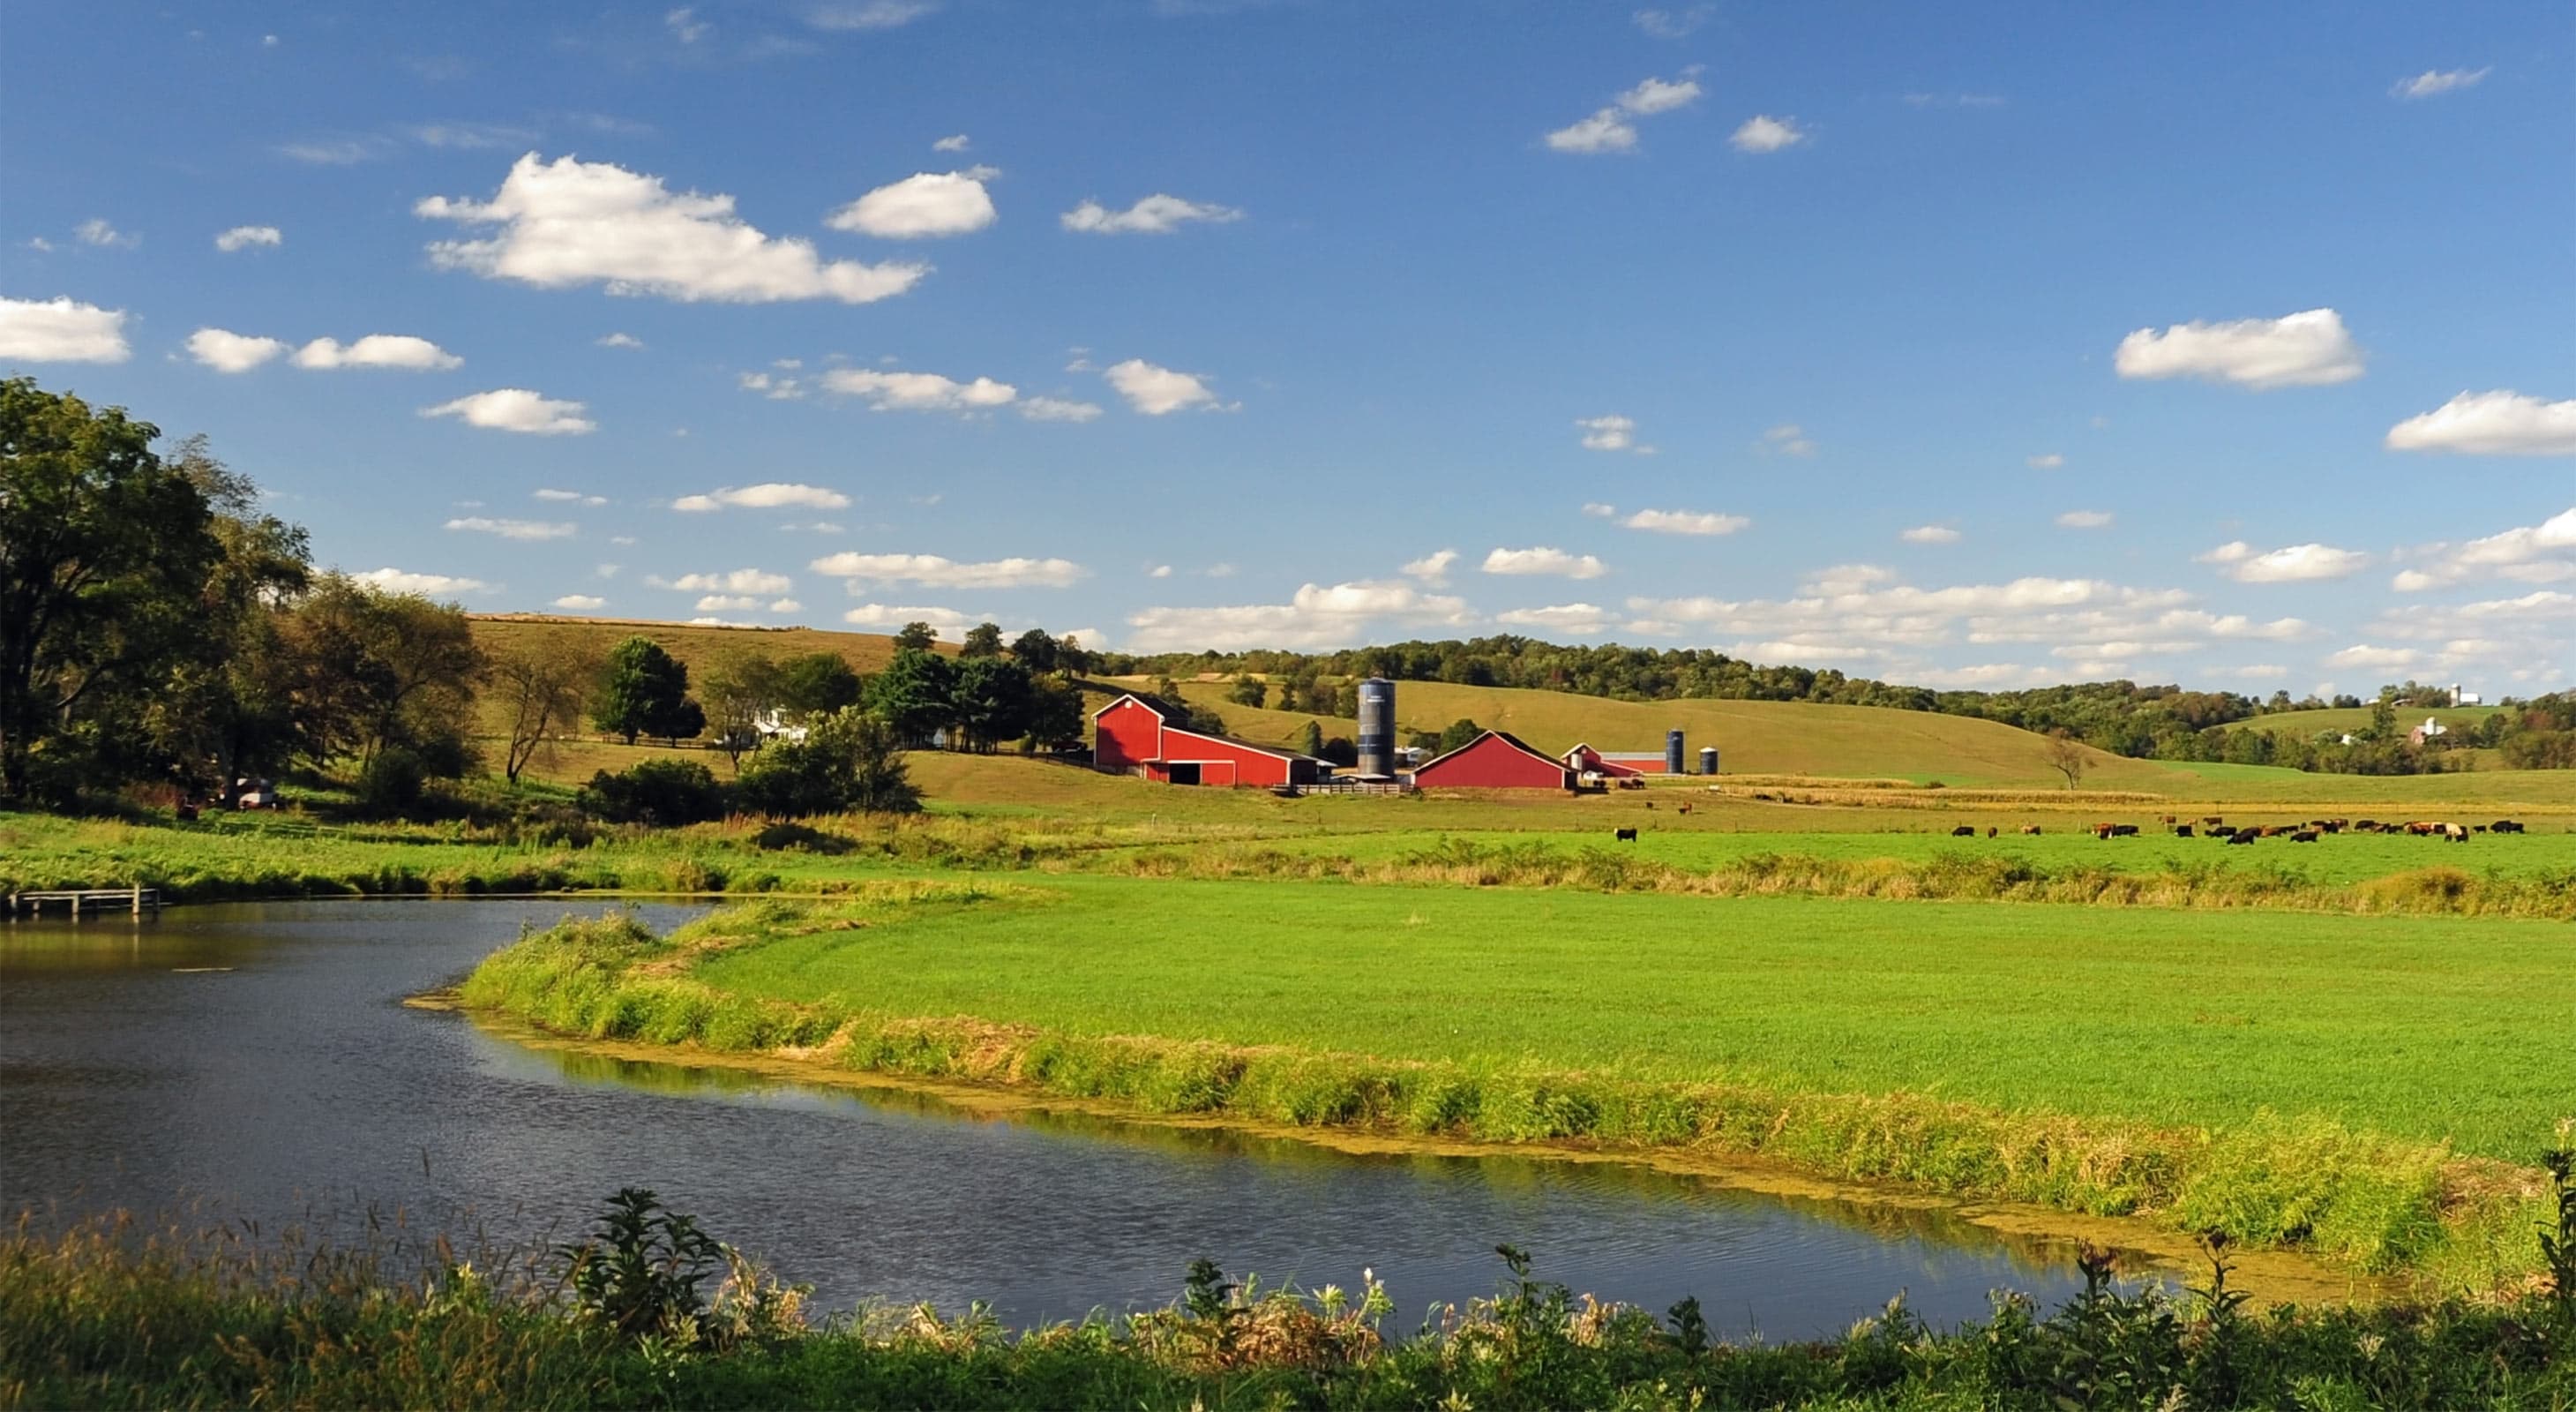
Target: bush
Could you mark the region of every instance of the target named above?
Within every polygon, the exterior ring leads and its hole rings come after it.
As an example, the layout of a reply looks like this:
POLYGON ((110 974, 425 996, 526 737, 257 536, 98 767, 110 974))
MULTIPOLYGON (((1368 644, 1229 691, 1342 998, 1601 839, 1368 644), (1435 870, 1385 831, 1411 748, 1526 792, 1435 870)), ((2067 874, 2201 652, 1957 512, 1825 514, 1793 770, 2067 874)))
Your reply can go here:
POLYGON ((619 773, 597 772, 576 798, 580 809, 609 822, 677 826, 723 818, 728 811, 724 789, 705 765, 692 761, 658 759, 645 761, 619 773))
POLYGON ((428 767, 418 755, 403 747, 390 747, 379 751, 363 765, 354 786, 361 809, 373 817, 397 817, 418 808, 424 796, 428 767))

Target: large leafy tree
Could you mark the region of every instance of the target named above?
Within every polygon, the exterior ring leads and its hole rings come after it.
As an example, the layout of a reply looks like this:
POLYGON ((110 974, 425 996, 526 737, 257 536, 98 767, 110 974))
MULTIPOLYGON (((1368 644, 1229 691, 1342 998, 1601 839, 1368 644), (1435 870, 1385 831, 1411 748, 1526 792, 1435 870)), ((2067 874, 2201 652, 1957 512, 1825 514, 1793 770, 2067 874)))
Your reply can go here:
POLYGON ((146 690, 196 645, 208 570, 223 554, 204 489, 151 451, 157 428, 21 379, 0 380, 0 796, 26 799, 43 772, 46 792, 75 790, 103 743, 98 725, 117 696, 146 690))
POLYGON ((885 721, 905 745, 926 744, 935 733, 955 723, 955 668, 949 659, 923 647, 900 650, 887 668, 868 679, 864 700, 867 709, 885 721))
POLYGON ((1030 749, 1059 749, 1079 747, 1082 743, 1085 720, 1084 701, 1078 689, 1059 679, 1049 678, 1036 681, 1032 695, 1029 720, 1023 738, 1030 749))
POLYGON ((1012 657, 1034 672, 1041 673, 1055 671, 1058 665, 1059 645, 1056 639, 1042 629, 1033 628, 1024 632, 1012 642, 1009 649, 1012 657))
POLYGON ((997 656, 1003 651, 1002 632, 998 624, 987 621, 969 629, 962 640, 960 655, 969 658, 985 658, 997 656))
POLYGON ((742 754, 760 747, 759 724, 765 716, 782 705, 781 674, 777 661, 755 652, 737 651, 719 659, 701 680, 701 697, 707 713, 712 741, 738 769, 742 754))
POLYGON ((762 752, 741 773, 737 791, 745 808, 775 821, 835 812, 910 813, 920 809, 920 792, 910 781, 902 757, 902 742, 895 727, 871 711, 847 707, 815 722, 805 741, 780 744, 762 752))
POLYGON ((581 638, 571 633, 550 633, 514 642, 493 657, 487 676, 487 689, 496 696, 509 723, 504 775, 515 784, 528 765, 551 750, 558 735, 577 728, 587 695, 600 674, 597 657, 583 648, 581 638))
POLYGON ((598 730, 621 737, 630 746, 642 735, 670 738, 696 735, 704 722, 703 711, 698 713, 698 725, 682 733, 679 729, 692 705, 687 698, 689 679, 687 668, 652 639, 638 635, 628 637, 610 651, 592 699, 592 723, 598 730))
POLYGON ((996 655, 965 658, 957 665, 952 700, 958 730, 973 748, 989 753, 998 742, 1020 738, 1028 733, 1035 703, 1034 685, 1028 667, 996 655))
POLYGON ((321 576, 286 613, 280 627, 296 704, 313 758, 354 760, 363 768, 388 749, 416 755, 424 774, 455 777, 471 766, 473 754, 467 733, 476 687, 487 665, 461 609, 414 594, 396 594, 336 573, 321 576))
POLYGON ((839 653, 824 651, 791 658, 780 664, 777 674, 778 706, 799 716, 825 715, 860 702, 863 684, 858 674, 839 653))

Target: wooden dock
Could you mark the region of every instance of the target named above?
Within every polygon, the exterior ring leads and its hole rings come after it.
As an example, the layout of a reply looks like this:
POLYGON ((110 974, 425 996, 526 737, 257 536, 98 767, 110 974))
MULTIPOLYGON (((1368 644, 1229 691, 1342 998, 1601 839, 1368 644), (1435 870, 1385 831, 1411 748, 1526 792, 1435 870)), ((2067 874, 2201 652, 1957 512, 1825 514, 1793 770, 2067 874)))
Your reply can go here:
POLYGON ((156 917, 163 904, 159 889, 136 886, 132 888, 56 890, 7 894, 6 917, 13 922, 23 916, 33 919, 41 918, 49 907, 59 906, 76 922, 87 916, 117 912, 140 918, 148 913, 156 917))

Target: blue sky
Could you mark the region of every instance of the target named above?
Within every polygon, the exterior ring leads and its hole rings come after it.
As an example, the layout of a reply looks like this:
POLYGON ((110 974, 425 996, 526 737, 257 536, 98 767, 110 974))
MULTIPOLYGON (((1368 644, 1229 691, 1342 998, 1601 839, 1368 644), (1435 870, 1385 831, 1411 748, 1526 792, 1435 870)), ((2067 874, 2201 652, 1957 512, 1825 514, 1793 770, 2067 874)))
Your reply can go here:
POLYGON ((885 629, 908 618, 1047 627, 1115 648, 1304 647, 1491 632, 1699 647, 1927 684, 2008 686, 2112 676, 2254 691, 2367 690, 2407 675, 2525 694, 2576 678, 2576 10, 2565 4, 2384 6, 1258 4, 1202 0, 712 0, 691 6, 11 6, 0 135, 0 367, 211 439, 309 527, 324 561, 482 608, 885 629))

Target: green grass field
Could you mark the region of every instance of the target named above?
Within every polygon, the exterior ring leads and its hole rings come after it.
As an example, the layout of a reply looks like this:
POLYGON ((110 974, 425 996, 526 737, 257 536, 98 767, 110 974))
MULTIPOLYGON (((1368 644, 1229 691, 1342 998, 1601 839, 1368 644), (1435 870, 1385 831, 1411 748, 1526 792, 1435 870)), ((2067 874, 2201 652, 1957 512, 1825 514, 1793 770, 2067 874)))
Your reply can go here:
MULTIPOLYGON (((2356 708, 2328 708, 2268 714, 2233 724, 2229 729, 2251 729, 2311 739, 2330 731, 2338 733, 2360 731, 2372 724, 2373 708, 2367 706, 2356 708)), ((2504 708, 2493 706, 2423 708, 2419 707, 2398 708, 2395 721, 2401 733, 2423 724, 2428 718, 2440 720, 2447 728, 2471 727, 2501 712, 2504 708)))
POLYGON ((920 909, 855 930, 787 937, 704 961, 695 975, 721 990, 802 1001, 832 997, 905 1015, 963 1015, 1092 1035, 1135 1034, 1503 1067, 1525 1065, 1661 1080, 1722 1079, 1825 1092, 1925 1091, 1985 1104, 2163 1123, 2233 1125, 2271 1108, 2525 1162, 2576 1109, 2576 933, 2551 923, 2086 910, 2061 907, 1763 899, 1720 900, 1283 883, 1249 885, 1063 877, 991 902, 920 909))

